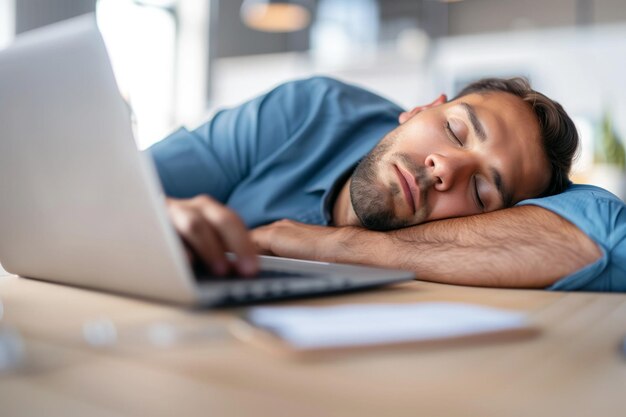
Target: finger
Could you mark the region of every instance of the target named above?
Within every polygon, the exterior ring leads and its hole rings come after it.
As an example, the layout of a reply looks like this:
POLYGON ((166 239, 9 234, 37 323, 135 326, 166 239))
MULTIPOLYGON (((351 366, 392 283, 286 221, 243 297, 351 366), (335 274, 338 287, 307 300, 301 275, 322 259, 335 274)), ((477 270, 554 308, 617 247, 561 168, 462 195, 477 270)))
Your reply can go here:
POLYGON ((195 256, 193 251, 185 241, 183 241, 184 246, 184 250, 189 263, 192 264, 193 264, 195 260, 195 256))
POLYGON ((195 233, 190 236, 191 244, 194 250, 205 264, 211 268, 212 272, 216 275, 222 276, 227 274, 231 271, 230 263, 226 257, 224 244, 217 232, 204 220, 203 225, 199 227, 195 233))
POLYGON ((223 275, 229 272, 229 264, 224 253, 225 251, 224 245, 218 235, 212 228, 208 221, 204 217, 202 213, 192 209, 175 212, 172 218, 175 227, 185 242, 200 259, 217 275, 223 275))
POLYGON ((258 259, 256 255, 255 245, 253 243, 250 234, 242 220, 232 211, 222 206, 212 207, 206 205, 203 209, 203 213, 210 221, 211 225, 215 228, 227 251, 233 252, 237 257, 236 265, 238 272, 243 275, 252 276, 258 272, 258 259))

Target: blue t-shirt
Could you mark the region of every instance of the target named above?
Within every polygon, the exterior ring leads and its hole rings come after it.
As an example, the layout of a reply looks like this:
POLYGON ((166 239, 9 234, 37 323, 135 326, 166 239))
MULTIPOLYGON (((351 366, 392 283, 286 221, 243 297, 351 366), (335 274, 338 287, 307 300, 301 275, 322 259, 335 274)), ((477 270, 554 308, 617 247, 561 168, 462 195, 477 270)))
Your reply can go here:
MULTIPOLYGON (((398 117, 402 109, 389 101, 368 91, 324 77, 286 83, 261 96, 234 108, 220 111, 210 121, 192 132, 182 128, 149 149, 166 195, 185 199, 200 194, 208 194, 227 205, 239 214, 247 226, 251 228, 285 218, 311 224, 328 225, 334 196, 357 164, 384 136, 398 125, 398 117)), ((576 225, 601 246, 603 253, 602 259, 559 281, 549 288, 560 290, 626 291, 626 209, 621 201, 604 190, 589 186, 572 186, 565 193, 552 197, 524 201, 519 204, 533 204, 552 210, 576 225)))
POLYGON ((330 205, 338 180, 349 175, 361 158, 366 154, 390 131, 398 126, 398 117, 402 109, 393 103, 365 90, 323 77, 286 83, 263 95, 235 108, 220 111, 207 123, 192 132, 182 128, 149 149, 157 168, 165 193, 171 197, 186 198, 201 194, 208 194, 232 208, 250 228, 285 218, 311 224, 328 225, 330 220, 330 205))
POLYGON ((599 247, 602 254, 601 258, 595 262, 558 281, 548 288, 555 290, 616 291, 626 292, 626 205, 620 199, 604 189, 589 185, 577 185, 569 185, 565 192, 557 195, 543 198, 524 200, 517 205, 534 205, 549 209, 575 225, 588 235, 599 247))

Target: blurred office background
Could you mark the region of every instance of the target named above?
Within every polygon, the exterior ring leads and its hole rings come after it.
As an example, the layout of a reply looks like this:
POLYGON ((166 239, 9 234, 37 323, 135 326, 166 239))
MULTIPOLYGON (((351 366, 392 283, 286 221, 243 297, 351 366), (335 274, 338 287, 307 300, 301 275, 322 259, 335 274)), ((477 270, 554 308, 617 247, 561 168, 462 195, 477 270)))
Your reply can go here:
POLYGON ((443 91, 452 97, 465 83, 484 76, 527 76, 535 88, 560 102, 576 120, 583 143, 573 178, 578 182, 598 183, 626 198, 624 142, 626 131, 626 0, 465 0, 461 1, 415 0, 191 0, 0 0, 0 48, 8 46, 21 32, 95 10, 115 67, 120 89, 134 110, 139 148, 145 148, 182 124, 193 128, 220 107, 233 106, 284 81, 322 73, 369 88, 407 107, 430 101, 443 91))

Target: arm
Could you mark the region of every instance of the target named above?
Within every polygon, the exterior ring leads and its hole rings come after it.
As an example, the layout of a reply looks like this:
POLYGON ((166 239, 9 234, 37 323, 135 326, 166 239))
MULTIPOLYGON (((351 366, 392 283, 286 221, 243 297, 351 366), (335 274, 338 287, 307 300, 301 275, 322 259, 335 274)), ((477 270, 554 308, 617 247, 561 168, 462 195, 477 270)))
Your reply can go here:
POLYGON ((227 251, 234 252, 237 258, 236 266, 240 274, 249 275, 257 271, 258 265, 254 248, 244 221, 233 210, 226 206, 234 191, 249 177, 251 170, 264 163, 265 159, 291 138, 293 129, 297 130, 307 114, 299 110, 310 98, 312 89, 306 81, 288 83, 232 109, 222 110, 206 123, 193 131, 181 128, 162 141, 152 146, 148 151, 153 160, 165 193, 169 197, 166 201, 171 221, 187 249, 191 259, 204 262, 216 275, 223 275, 233 268, 223 252, 227 251))
POLYGON ((405 269, 415 271, 419 279, 452 284, 484 286, 537 288, 544 287, 598 259, 601 254, 596 244, 574 225, 548 210, 535 206, 523 206, 476 216, 438 221, 391 232, 376 232, 354 227, 338 228, 328 228, 304 225, 283 221, 253 231, 253 238, 259 247, 280 256, 348 263, 358 263, 405 269))
POLYGON ((294 81, 277 87, 268 93, 250 100, 236 107, 219 111, 208 121, 193 131, 182 128, 150 147, 147 152, 153 161, 165 194, 169 197, 186 199, 205 194, 226 205, 234 190, 249 177, 251 171, 260 165, 279 148, 287 142, 304 121, 307 113, 300 110, 311 98, 311 87, 304 81, 294 81))

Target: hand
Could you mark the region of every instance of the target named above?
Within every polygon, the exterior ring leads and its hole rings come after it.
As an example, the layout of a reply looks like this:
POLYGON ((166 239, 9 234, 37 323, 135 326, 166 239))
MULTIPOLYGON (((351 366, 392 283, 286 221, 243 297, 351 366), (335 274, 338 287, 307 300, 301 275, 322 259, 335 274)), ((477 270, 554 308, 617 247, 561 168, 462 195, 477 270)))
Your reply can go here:
POLYGON ((335 248, 346 238, 345 233, 350 233, 349 230, 355 228, 339 228, 310 225, 288 220, 282 220, 257 228, 252 231, 252 239, 256 245, 259 253, 292 258, 334 262, 337 255, 335 248))
POLYGON ((233 211, 206 195, 201 195, 190 199, 166 199, 167 208, 174 227, 182 239, 192 260, 198 258, 208 266, 215 275, 224 275, 232 271, 233 267, 242 275, 250 276, 258 273, 258 259, 255 253, 255 247, 252 242, 250 234, 242 220, 233 211), (237 260, 235 266, 230 263, 225 254, 228 250, 236 255, 237 260))

